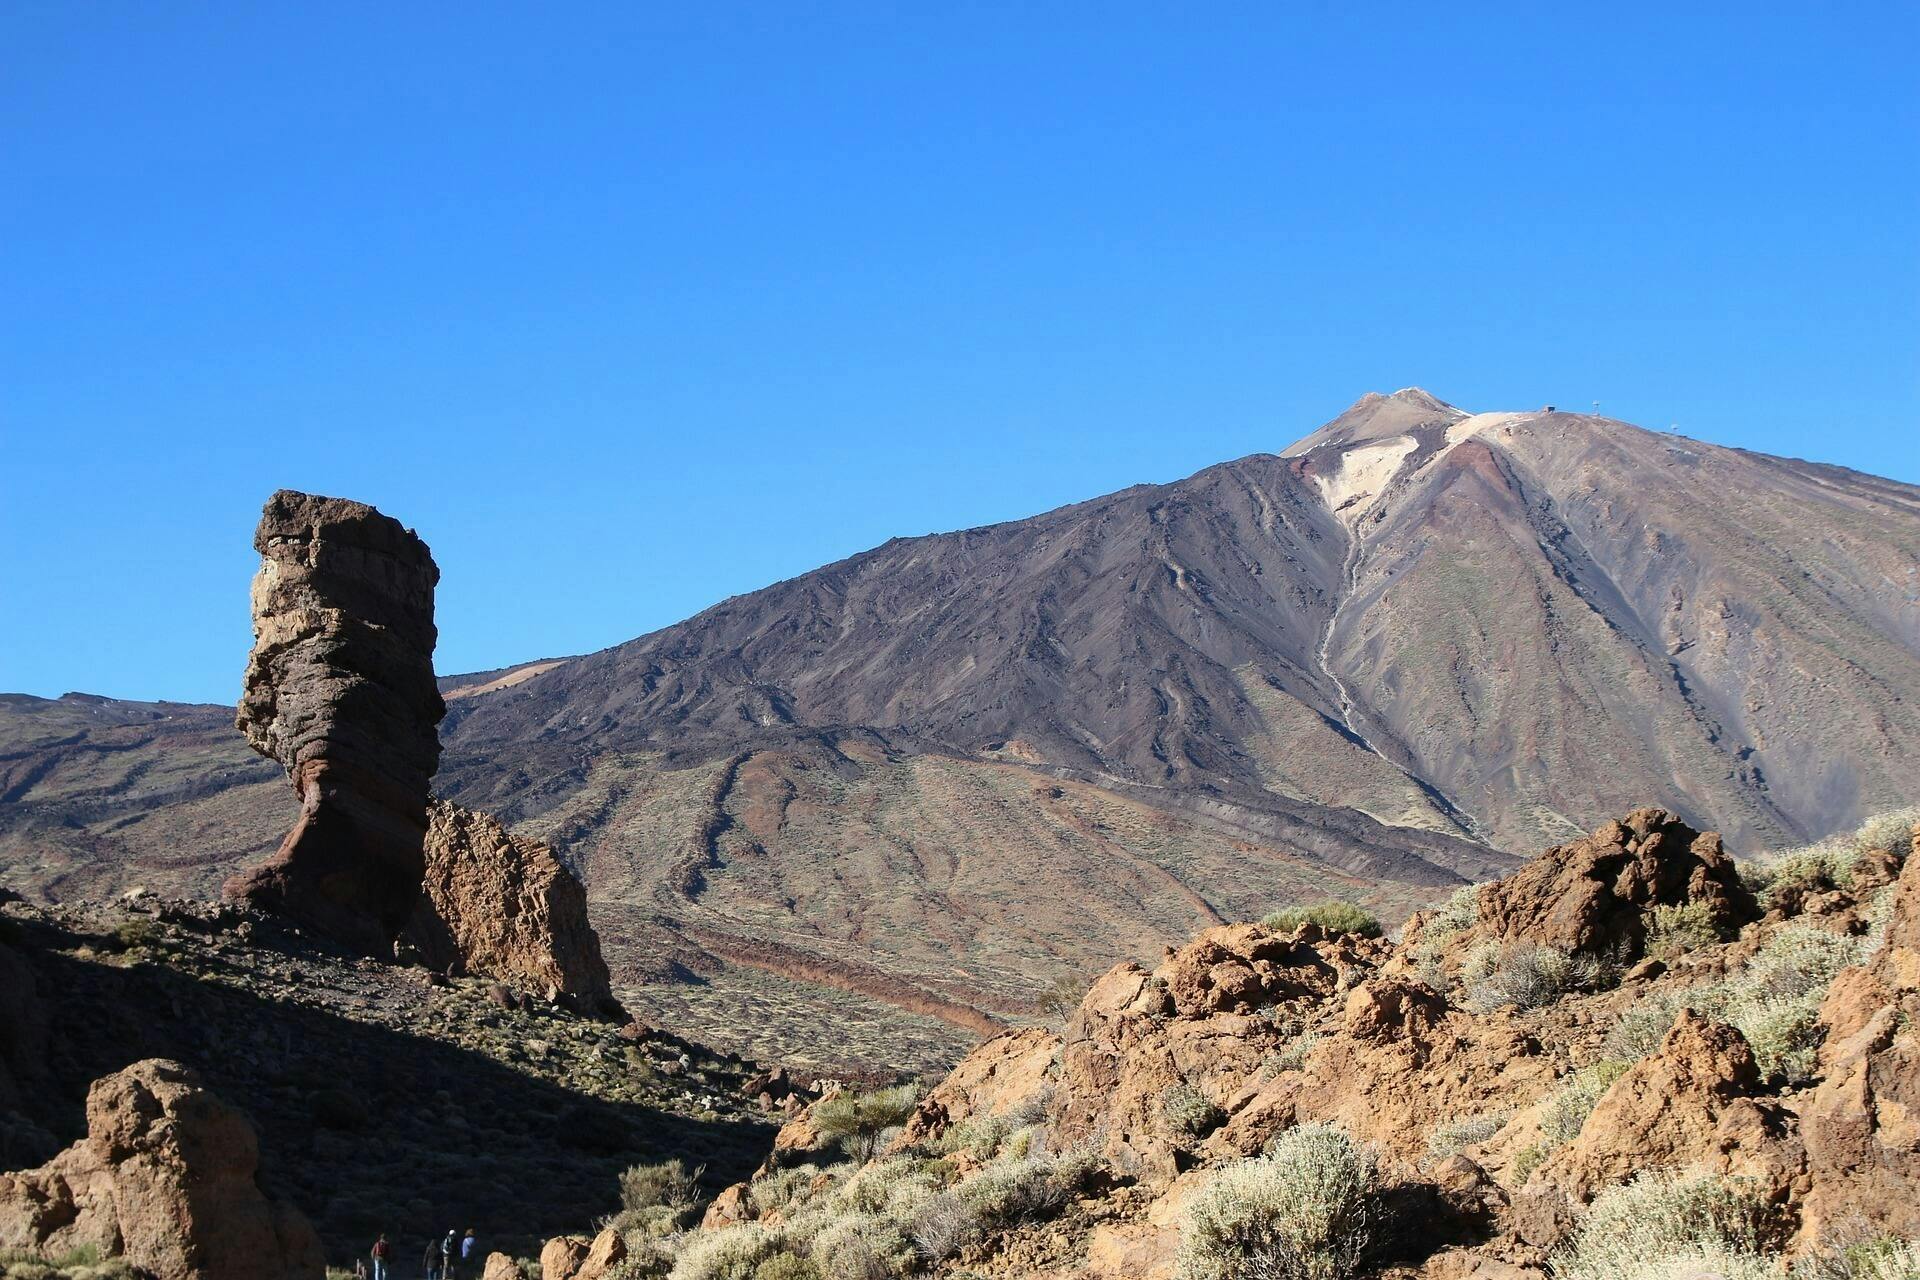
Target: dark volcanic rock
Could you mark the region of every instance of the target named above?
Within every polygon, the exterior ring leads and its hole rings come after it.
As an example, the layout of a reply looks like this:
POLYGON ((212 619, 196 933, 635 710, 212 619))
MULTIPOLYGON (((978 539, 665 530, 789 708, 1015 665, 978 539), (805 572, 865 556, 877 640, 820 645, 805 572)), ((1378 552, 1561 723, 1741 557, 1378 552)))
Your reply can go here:
POLYGON ((385 951, 411 915, 420 890, 429 785, 439 759, 437 725, 445 710, 433 675, 433 593, 439 574, 426 545, 414 533, 365 504, 280 490, 267 502, 254 542, 264 559, 251 589, 255 637, 236 723, 254 748, 284 765, 301 802, 300 818, 271 860, 228 881, 227 893, 310 924, 342 941, 372 952, 385 951))

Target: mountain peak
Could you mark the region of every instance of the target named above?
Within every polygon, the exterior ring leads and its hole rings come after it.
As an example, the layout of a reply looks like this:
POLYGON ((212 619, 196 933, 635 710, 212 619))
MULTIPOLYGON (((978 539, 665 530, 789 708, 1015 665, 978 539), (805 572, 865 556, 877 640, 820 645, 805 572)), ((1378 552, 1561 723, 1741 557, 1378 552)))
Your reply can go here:
POLYGON ((1423 408, 1440 412, 1460 412, 1455 406, 1442 400, 1421 388, 1409 386, 1398 390, 1384 398, 1423 408))

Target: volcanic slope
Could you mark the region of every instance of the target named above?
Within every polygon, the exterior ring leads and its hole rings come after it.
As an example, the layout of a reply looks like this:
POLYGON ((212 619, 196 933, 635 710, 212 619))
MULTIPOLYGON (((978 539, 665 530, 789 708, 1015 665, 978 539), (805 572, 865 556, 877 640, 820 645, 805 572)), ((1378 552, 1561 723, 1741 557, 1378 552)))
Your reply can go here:
MULTIPOLYGON (((891 542, 608 651, 452 682, 438 790, 553 844, 583 873, 623 996, 679 1030, 765 1057, 935 1062, 1042 993, 1054 978, 1145 956, 1209 923, 1328 893, 1363 900, 1387 917, 1515 865, 1501 850, 1536 848, 1640 804, 1659 803, 1750 848, 1791 844, 1904 801, 1896 766, 1920 741, 1920 489, 1856 473, 1732 450, 1579 414, 1469 414, 1412 389, 1368 397, 1294 446, 1008 524, 891 542)), ((38 838, 60 840, 62 886, 139 882, 181 893, 154 868, 154 834, 220 828, 221 787, 156 808, 143 748, 108 757, 25 743, 6 755, 12 816, 0 805, 0 876, 26 893, 50 896, 19 860, 38 838)), ((0 716, 60 720, 65 701, 0 708, 0 716)))

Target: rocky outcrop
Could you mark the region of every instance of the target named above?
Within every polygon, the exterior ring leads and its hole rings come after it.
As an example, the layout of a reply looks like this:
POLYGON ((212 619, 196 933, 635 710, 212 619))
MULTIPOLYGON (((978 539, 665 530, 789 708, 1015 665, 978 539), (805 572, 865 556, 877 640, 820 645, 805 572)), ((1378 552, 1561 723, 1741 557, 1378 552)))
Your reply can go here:
MULTIPOLYGON (((1666 809, 1646 808, 1604 824, 1582 839, 1547 850, 1510 876, 1482 887, 1478 900, 1478 921, 1451 944, 1456 953, 1477 940, 1549 945, 1570 953, 1624 960, 1638 959, 1644 948, 1649 908, 1693 903, 1703 907, 1724 938, 1758 913, 1717 833, 1699 833, 1666 809)), ((1404 934, 1407 943, 1418 943, 1434 917, 1426 912, 1411 922, 1404 934)))
POLYGON ((1645 1169, 1701 1169, 1746 1180, 1782 1198, 1800 1169, 1792 1115, 1776 1101, 1759 1096, 1762 1082, 1752 1049, 1736 1029, 1683 1009, 1658 1051, 1629 1068, 1599 1100, 1574 1139, 1552 1156, 1515 1201, 1516 1217, 1521 1234, 1537 1245, 1553 1244, 1573 1220, 1574 1210, 1602 1189, 1628 1181, 1645 1169))
POLYGON ((1834 982, 1820 1013, 1829 1035, 1822 1054, 1824 1079, 1803 1111, 1802 1130, 1814 1185, 1804 1210, 1806 1232, 1815 1238, 1863 1219, 1876 1230, 1911 1237, 1920 1236, 1920 829, 1915 830, 1912 851, 1896 884, 1883 945, 1866 965, 1844 971, 1834 982))
POLYGON ((574 1280, 591 1249, 591 1241, 579 1236, 563 1236, 550 1239, 541 1250, 540 1265, 542 1280, 574 1280))
MULTIPOLYGON (((1287 933, 1259 925, 1214 926, 1151 969, 1124 963, 1098 978, 1060 1031, 1029 1027, 988 1039, 929 1092, 882 1158, 921 1162, 961 1202, 1002 1137, 1032 1126, 1017 1149, 1096 1158, 1106 1182, 1053 1220, 1011 1227, 963 1256, 981 1275, 1172 1279, 1199 1194, 1221 1174, 1300 1126, 1329 1125, 1369 1151, 1380 1177, 1377 1269, 1432 1280, 1538 1280, 1595 1198, 1649 1170, 1719 1175, 1763 1197, 1770 1239, 1800 1229, 1795 1249, 1920 1228, 1920 856, 1861 854, 1855 874, 1804 900, 1799 915, 1762 918, 1719 841, 1651 808, 1542 855, 1507 880, 1482 887, 1476 919, 1456 906, 1410 929, 1412 945, 1329 933, 1309 923, 1287 933), (1561 964, 1586 976, 1491 998, 1458 952, 1538 954, 1547 947, 1604 961, 1639 953, 1654 907, 1699 904, 1723 940, 1698 935, 1634 966, 1561 964), (1842 955, 1881 918, 1877 895, 1904 860, 1881 947, 1834 982, 1820 1017, 1829 1029, 1816 1080, 1760 1068, 1787 1041, 1804 1053, 1820 956, 1842 955)), ((763 1173, 821 1159, 812 1117, 804 1111, 783 1129, 763 1173)), ((787 1220, 759 1213, 752 1184, 740 1184, 713 1203, 703 1229, 787 1220)))
POLYGON ((158 1280, 318 1280, 325 1273, 319 1243, 309 1223, 291 1207, 268 1200, 255 1180, 258 1157, 255 1132, 246 1117, 200 1086, 194 1072, 176 1063, 153 1058, 94 1082, 87 1100, 87 1136, 42 1168, 0 1176, 0 1245, 54 1256, 91 1246, 104 1256, 117 1256, 158 1280))
POLYGON ((282 490, 268 500, 253 543, 264 559, 251 589, 255 639, 236 722, 254 748, 284 766, 300 802, 300 817, 271 860, 228 881, 227 893, 289 916, 370 953, 385 952, 412 914, 421 883, 429 785, 439 758, 437 726, 445 710, 433 676, 435 563, 416 534, 366 504, 282 490))
POLYGON ((620 1017, 597 934, 589 921, 585 890, 569 869, 543 844, 515 836, 492 818, 437 799, 431 803, 425 849, 424 890, 406 934, 429 966, 455 974, 486 975, 554 997, 586 1012, 620 1017))

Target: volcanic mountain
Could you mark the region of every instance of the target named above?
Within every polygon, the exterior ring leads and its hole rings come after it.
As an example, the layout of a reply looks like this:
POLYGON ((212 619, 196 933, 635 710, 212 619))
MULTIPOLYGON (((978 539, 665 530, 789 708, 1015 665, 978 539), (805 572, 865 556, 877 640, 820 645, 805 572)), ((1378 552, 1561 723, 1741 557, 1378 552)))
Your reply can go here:
MULTIPOLYGON (((1146 955, 1208 923, 1330 893, 1394 914, 1515 864, 1507 854, 1566 838, 1636 804, 1659 803, 1743 849, 1790 844, 1911 799, 1904 765, 1920 744, 1920 488, 1836 468, 1729 449, 1559 411, 1470 414, 1411 388, 1366 398, 1294 446, 1002 525, 894 541, 597 654, 452 680, 437 789, 553 844, 583 872, 618 979, 652 983, 630 1001, 711 1040, 775 1057, 795 1053, 793 1026, 814 1027, 807 1055, 865 1057, 869 1034, 898 1062, 943 1056, 958 1042, 919 1014, 974 1032, 1030 1006, 1055 975, 1146 955)), ((267 781, 211 709, 11 699, 0 713, 0 841, 7 884, 43 897, 157 881, 182 892, 247 856, 284 823, 284 800, 234 795, 267 781)))

